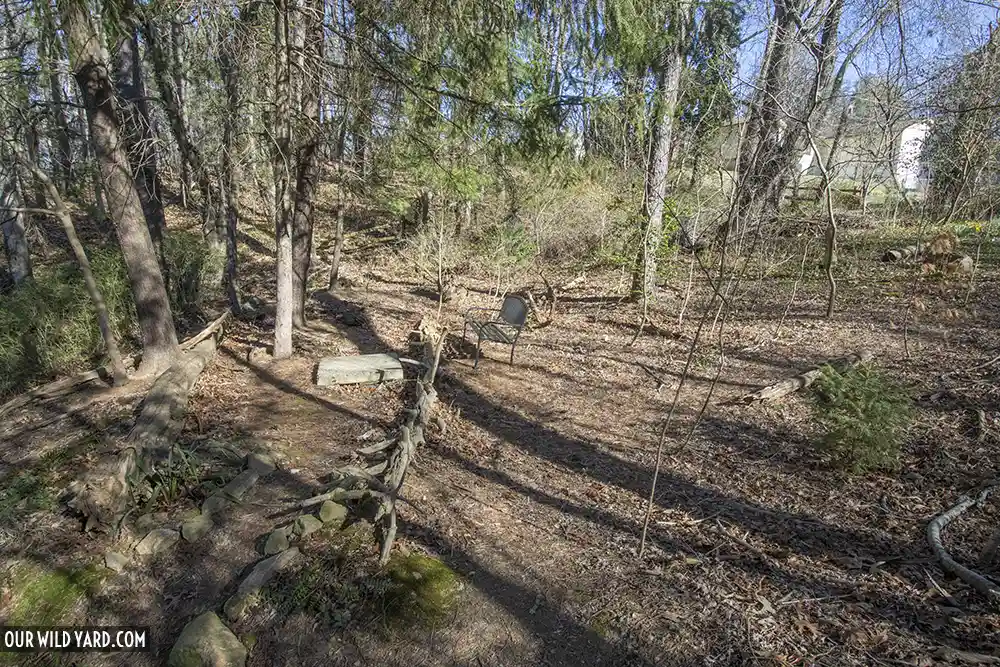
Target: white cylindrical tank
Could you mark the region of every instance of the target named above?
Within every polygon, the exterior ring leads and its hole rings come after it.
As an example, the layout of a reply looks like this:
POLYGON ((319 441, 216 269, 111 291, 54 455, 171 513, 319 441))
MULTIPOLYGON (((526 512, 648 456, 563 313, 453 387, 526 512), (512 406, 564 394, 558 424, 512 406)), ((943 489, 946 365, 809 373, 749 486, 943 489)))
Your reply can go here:
POLYGON ((931 122, 919 122, 908 126, 901 132, 899 149, 896 162, 896 172, 895 176, 898 184, 905 190, 917 190, 920 186, 921 162, 920 158, 928 135, 931 129, 931 122))

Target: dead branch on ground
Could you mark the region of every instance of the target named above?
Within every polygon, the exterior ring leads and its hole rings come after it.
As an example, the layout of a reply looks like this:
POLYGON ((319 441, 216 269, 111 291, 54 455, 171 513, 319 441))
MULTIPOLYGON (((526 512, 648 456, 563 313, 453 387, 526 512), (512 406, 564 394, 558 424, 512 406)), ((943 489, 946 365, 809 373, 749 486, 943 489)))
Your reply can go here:
POLYGON ((926 534, 930 546, 945 571, 957 577, 972 587, 989 600, 994 605, 1000 604, 1000 585, 975 571, 965 567, 954 560, 942 544, 941 533, 946 526, 969 508, 975 506, 981 506, 1000 482, 995 481, 981 489, 977 497, 961 496, 951 508, 935 517, 927 526, 926 534))
POLYGON ((135 489, 152 471, 158 462, 166 457, 173 447, 173 442, 182 426, 190 391, 216 350, 216 339, 210 336, 184 354, 161 375, 157 378, 143 402, 140 414, 121 449, 105 457, 69 486, 73 496, 68 504, 86 517, 86 529, 107 531, 118 524, 124 514, 135 489))
POLYGON ((405 410, 405 420, 395 433, 382 442, 356 450, 374 464, 364 470, 349 468, 340 470, 332 489, 299 503, 300 508, 309 507, 327 500, 342 501, 364 501, 372 498, 378 502, 373 522, 377 528, 380 548, 380 565, 385 565, 388 561, 396 534, 397 515, 396 504, 400 501, 407 502, 400 493, 410 464, 415 457, 419 447, 425 443, 425 432, 438 397, 434 385, 441 356, 446 330, 438 331, 436 325, 427 318, 423 318, 415 331, 414 343, 420 346, 424 372, 415 385, 416 396, 413 407, 405 410))
POLYGON ((718 405, 746 405, 769 400, 776 400, 801 389, 809 386, 822 375, 824 366, 831 366, 840 373, 859 364, 870 362, 875 356, 869 351, 863 350, 843 357, 826 362, 806 371, 754 391, 732 400, 723 402, 718 405))

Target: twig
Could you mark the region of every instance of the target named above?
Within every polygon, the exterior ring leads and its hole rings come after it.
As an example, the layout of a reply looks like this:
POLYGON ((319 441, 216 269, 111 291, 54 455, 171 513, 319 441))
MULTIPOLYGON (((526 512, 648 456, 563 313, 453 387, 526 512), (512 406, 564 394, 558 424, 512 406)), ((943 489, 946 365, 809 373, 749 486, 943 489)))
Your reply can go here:
POLYGON ((985 362, 969 368, 950 371, 939 376, 941 379, 958 374, 964 374, 985 368, 994 364, 1000 360, 1000 353, 998 355, 985 362))

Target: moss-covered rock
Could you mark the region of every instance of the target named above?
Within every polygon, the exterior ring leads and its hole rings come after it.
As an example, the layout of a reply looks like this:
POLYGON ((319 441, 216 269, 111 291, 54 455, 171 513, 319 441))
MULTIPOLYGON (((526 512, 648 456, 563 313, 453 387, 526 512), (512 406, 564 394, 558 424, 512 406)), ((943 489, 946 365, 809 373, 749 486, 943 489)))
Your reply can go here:
POLYGON ((386 572, 393 585, 389 587, 386 593, 386 608, 390 616, 400 621, 415 622, 434 622, 441 619, 454 609, 458 593, 462 587, 458 575, 440 560, 423 554, 412 553, 407 555, 396 555, 389 562, 386 572))

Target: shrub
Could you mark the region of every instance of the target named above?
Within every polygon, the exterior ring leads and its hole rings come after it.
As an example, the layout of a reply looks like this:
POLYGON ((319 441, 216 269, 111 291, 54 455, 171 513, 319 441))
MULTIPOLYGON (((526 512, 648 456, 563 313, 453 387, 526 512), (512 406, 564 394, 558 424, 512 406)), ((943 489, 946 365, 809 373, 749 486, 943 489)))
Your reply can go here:
POLYGON ((824 441, 825 448, 835 463, 855 472, 862 472, 878 469, 892 469, 896 467, 904 433, 912 418, 912 407, 909 397, 900 386, 873 368, 863 365, 841 373, 828 366, 824 367, 823 374, 812 386, 814 412, 816 420, 826 433, 824 441))

